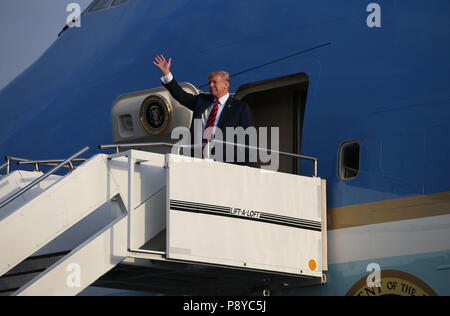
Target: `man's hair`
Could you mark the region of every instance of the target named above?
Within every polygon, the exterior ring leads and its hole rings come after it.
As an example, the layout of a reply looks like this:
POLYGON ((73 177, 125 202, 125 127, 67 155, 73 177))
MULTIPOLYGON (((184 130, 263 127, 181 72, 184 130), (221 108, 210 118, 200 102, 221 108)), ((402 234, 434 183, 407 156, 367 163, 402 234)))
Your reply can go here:
POLYGON ((228 82, 230 85, 230 76, 228 72, 221 70, 217 71, 215 71, 210 73, 208 76, 208 81, 212 79, 214 77, 218 75, 220 75, 224 81, 228 82))

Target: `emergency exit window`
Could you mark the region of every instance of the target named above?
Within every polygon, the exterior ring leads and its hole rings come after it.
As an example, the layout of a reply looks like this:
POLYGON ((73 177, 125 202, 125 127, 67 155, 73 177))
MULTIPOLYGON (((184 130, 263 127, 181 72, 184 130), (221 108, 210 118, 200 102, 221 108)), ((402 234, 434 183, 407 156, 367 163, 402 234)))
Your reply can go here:
POLYGON ((340 180, 350 180, 356 178, 359 172, 360 166, 360 146, 359 142, 355 141, 345 141, 340 147, 338 157, 338 172, 340 180))

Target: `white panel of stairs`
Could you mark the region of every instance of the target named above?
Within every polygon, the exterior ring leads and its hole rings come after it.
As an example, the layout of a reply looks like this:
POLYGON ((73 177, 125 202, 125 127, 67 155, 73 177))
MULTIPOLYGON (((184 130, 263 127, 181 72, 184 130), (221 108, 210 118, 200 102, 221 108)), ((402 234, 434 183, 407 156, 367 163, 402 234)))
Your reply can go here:
POLYGON ((118 187, 109 171, 107 157, 106 155, 96 155, 71 173, 66 176, 28 203, 24 205, 12 214, 0 221, 0 270, 0 276, 8 271, 89 214, 119 193, 118 187))
POLYGON ((311 178, 204 160, 195 160, 169 155, 169 167, 168 194, 170 201, 170 209, 168 213, 168 258, 225 265, 241 268, 249 268, 316 277, 322 277, 322 224, 321 220, 322 204, 321 178, 311 178))
POLYGON ((132 168, 131 187, 133 189, 132 198, 132 209, 135 209, 144 203, 155 194, 162 190, 166 185, 165 155, 139 151, 132 150, 121 154, 130 156, 133 163, 130 167, 129 157, 124 156, 115 158, 110 161, 111 173, 116 181, 120 189, 122 199, 127 206, 129 185, 129 169, 132 168), (139 160, 139 164, 135 163, 139 160))
POLYGON ((61 252, 69 251, 74 249, 87 240, 96 233, 108 225, 116 219, 123 215, 123 211, 119 208, 111 206, 117 202, 108 201, 94 211, 54 239, 31 256, 46 255, 61 252))
POLYGON ((119 185, 122 199, 127 206, 134 211, 130 215, 130 242, 129 247, 132 249, 137 249, 164 229, 165 229, 166 211, 166 196, 165 192, 167 171, 165 167, 165 155, 133 150, 121 154, 128 156, 116 157, 110 161, 111 173, 118 184, 119 185), (130 189, 132 193, 132 197, 127 196, 130 189), (131 208, 127 205, 131 203, 131 208))
MULTIPOLYGON (((5 176, 0 179, 0 202, 5 200, 44 174, 41 172, 32 172, 19 170, 5 176)), ((21 196, 4 207, 0 209, 0 220, 10 215, 15 210, 24 205, 41 193, 51 185, 61 178, 62 176, 52 175, 22 195, 21 196)))
POLYGON ((127 235, 128 217, 125 213, 123 216, 112 223, 98 233, 45 271, 41 275, 34 279, 17 291, 14 295, 25 296, 73 296, 78 294, 93 283, 104 274, 113 268, 123 260, 127 255, 127 235))

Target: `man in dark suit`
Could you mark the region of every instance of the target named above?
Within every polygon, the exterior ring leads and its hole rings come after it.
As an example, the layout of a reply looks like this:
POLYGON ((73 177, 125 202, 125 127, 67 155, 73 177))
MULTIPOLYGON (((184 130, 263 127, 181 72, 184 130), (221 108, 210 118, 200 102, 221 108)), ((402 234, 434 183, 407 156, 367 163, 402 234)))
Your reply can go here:
MULTIPOLYGON (((198 95, 193 95, 186 92, 182 89, 174 78, 170 71, 172 59, 166 60, 163 55, 155 56, 154 65, 162 71, 163 76, 161 79, 164 85, 178 102, 193 111, 193 118, 190 129, 192 140, 192 144, 205 144, 207 139, 214 139, 218 135, 222 136, 222 140, 226 141, 232 139, 234 143, 238 143, 239 136, 228 134, 232 131, 228 127, 236 128, 241 127, 245 130, 250 127, 253 127, 253 120, 249 107, 245 102, 232 98, 229 93, 230 82, 230 78, 228 73, 224 71, 217 71, 209 74, 208 79, 210 94, 202 93, 198 95), (195 129, 200 129, 200 126, 194 122, 201 123, 201 131, 195 129), (196 140, 194 135, 200 135, 196 140)), ((233 163, 249 165, 249 155, 247 151, 245 157, 245 161, 238 161, 235 154, 233 163)), ((248 135, 244 135, 245 140, 245 144, 249 144, 248 135)))

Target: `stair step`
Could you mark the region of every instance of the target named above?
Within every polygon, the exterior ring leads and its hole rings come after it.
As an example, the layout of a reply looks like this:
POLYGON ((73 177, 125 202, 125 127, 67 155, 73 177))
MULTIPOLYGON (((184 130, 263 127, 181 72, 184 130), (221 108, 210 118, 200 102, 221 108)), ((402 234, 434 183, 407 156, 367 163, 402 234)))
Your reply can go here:
POLYGON ((13 294, 14 292, 40 274, 59 260, 65 256, 69 252, 60 252, 60 253, 38 256, 30 257, 18 265, 0 278, 0 295, 4 296, 13 294))

